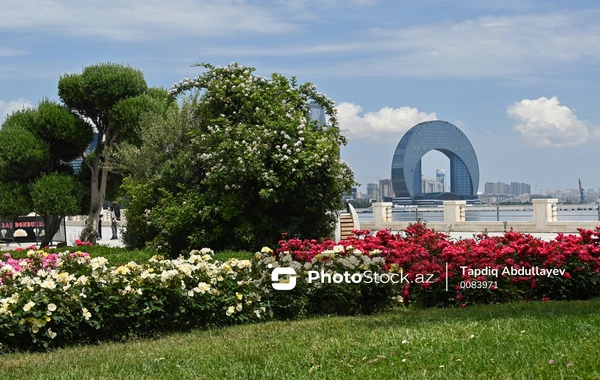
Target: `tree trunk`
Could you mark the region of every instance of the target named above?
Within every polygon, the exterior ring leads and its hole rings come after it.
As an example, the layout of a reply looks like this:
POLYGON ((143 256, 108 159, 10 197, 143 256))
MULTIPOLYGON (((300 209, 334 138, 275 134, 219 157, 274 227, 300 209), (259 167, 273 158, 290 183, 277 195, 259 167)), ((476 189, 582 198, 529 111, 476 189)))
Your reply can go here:
POLYGON ((102 164, 97 156, 92 169, 91 194, 91 203, 90 212, 87 219, 86 219, 84 228, 81 233, 79 240, 91 242, 92 244, 96 244, 98 232, 98 225, 100 210, 103 206, 106 191, 109 163, 107 158, 102 164))

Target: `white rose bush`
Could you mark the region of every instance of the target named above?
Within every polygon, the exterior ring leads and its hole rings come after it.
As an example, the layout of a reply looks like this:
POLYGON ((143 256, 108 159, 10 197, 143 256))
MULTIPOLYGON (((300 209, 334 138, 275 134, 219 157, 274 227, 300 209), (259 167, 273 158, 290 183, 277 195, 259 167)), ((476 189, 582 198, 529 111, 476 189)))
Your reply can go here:
POLYGON ((93 257, 82 251, 54 253, 50 250, 28 250, 26 258, 13 259, 9 253, 0 256, 0 353, 21 350, 43 350, 74 344, 91 344, 108 340, 121 340, 136 336, 149 337, 167 332, 280 319, 287 319, 326 314, 348 315, 367 314, 385 309, 396 304, 397 288, 389 284, 307 284, 306 274, 308 270, 357 273, 368 271, 380 274, 384 273, 384 261, 376 251, 365 253, 350 246, 332 245, 307 261, 285 249, 294 250, 292 238, 291 245, 278 248, 277 253, 266 246, 250 260, 230 259, 224 262, 213 260, 213 251, 207 248, 190 252, 189 256, 172 259, 156 256, 141 264, 132 261, 123 265, 111 266, 105 257, 93 257), (275 291, 271 285, 272 268, 290 267, 295 269, 298 276, 297 286, 291 291, 275 291))
POLYGON ((379 250, 364 252, 350 245, 342 245, 329 241, 324 242, 317 254, 304 256, 297 250, 305 244, 298 238, 280 242, 280 247, 275 251, 267 247, 256 253, 253 259, 253 270, 257 279, 257 283, 264 293, 262 297, 263 301, 268 304, 270 314, 277 319, 293 319, 306 316, 327 315, 350 315, 371 314, 399 304, 401 287, 390 282, 370 282, 361 276, 367 272, 372 279, 388 273, 386 263, 379 250), (271 270, 278 267, 292 267, 296 273, 296 286, 288 291, 276 291, 271 288, 271 270), (309 271, 313 271, 313 275, 346 275, 349 279, 353 274, 355 282, 340 282, 325 280, 321 282, 320 278, 309 283, 309 271))
POLYGON ((223 262, 213 260, 211 250, 191 251, 188 258, 166 259, 156 256, 143 264, 131 262, 121 266, 108 266, 108 261, 102 257, 91 258, 87 253, 79 252, 52 253, 30 250, 26 259, 12 259, 9 254, 2 255, 0 262, 0 351, 49 349, 67 344, 88 343, 126 338, 132 336, 153 336, 160 332, 182 330, 198 327, 219 326, 257 321, 264 318, 266 309, 262 306, 260 292, 251 277, 251 264, 249 260, 233 259, 223 262))

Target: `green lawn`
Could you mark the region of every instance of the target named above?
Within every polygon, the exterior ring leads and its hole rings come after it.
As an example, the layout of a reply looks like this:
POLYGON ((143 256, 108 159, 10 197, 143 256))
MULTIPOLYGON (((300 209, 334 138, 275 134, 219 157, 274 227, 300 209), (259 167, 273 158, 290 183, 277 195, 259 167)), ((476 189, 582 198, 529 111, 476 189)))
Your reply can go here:
POLYGON ((291 322, 276 322, 173 335, 154 340, 143 340, 64 349, 42 354, 13 354, 0 357, 0 379, 314 379, 600 379, 600 299, 582 302, 549 302, 467 307, 463 309, 401 309, 384 314, 365 317, 330 317, 291 322))
MULTIPOLYGON (((129 250, 125 248, 115 247, 108 247, 100 245, 90 247, 86 246, 75 247, 71 246, 54 250, 53 252, 71 251, 72 252, 80 251, 89 253, 91 257, 105 257, 111 265, 117 266, 125 264, 131 261, 141 264, 147 262, 152 256, 157 255, 157 252, 149 250, 139 249, 129 250)), ((225 261, 231 258, 248 259, 252 258, 253 253, 241 251, 228 251, 216 252, 214 256, 215 260, 225 261)), ((10 253, 12 257, 16 259, 27 257, 27 249, 20 251, 8 251, 2 253, 10 253)))

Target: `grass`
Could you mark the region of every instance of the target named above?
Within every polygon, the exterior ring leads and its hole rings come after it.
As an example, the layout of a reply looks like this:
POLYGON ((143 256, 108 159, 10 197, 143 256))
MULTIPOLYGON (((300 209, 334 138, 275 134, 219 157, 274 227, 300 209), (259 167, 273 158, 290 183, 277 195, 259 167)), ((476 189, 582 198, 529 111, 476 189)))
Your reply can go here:
POLYGON ((274 322, 176 334, 153 340, 142 340, 63 349, 41 354, 20 353, 0 356, 0 379, 276 379, 564 379, 600 379, 598 356, 600 349, 600 299, 588 301, 524 303, 468 307, 456 309, 430 309, 404 308, 380 315, 359 317, 328 317, 290 322, 274 322))
MULTIPOLYGON (((109 260, 110 265, 118 266, 133 261, 139 264, 146 262, 157 253, 153 251, 140 249, 129 250, 125 248, 115 247, 109 247, 100 245, 96 245, 91 247, 86 246, 76 247, 67 247, 55 249, 54 252, 69 251, 81 251, 89 253, 91 257, 104 257, 109 260)), ((229 251, 215 252, 214 259, 221 261, 225 261, 230 258, 247 259, 251 259, 253 254, 251 252, 237 251, 229 251)), ((6 251, 1 253, 10 253, 13 258, 25 258, 27 254, 27 249, 20 251, 6 251)))

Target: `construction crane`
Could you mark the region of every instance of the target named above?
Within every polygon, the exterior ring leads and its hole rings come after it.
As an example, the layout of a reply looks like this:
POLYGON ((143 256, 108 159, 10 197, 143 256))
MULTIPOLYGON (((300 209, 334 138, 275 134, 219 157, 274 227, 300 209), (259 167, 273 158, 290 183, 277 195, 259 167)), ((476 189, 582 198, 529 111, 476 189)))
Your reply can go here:
POLYGON ((580 203, 584 203, 585 198, 584 194, 584 190, 581 181, 581 179, 579 179, 579 183, 580 197, 580 203))

